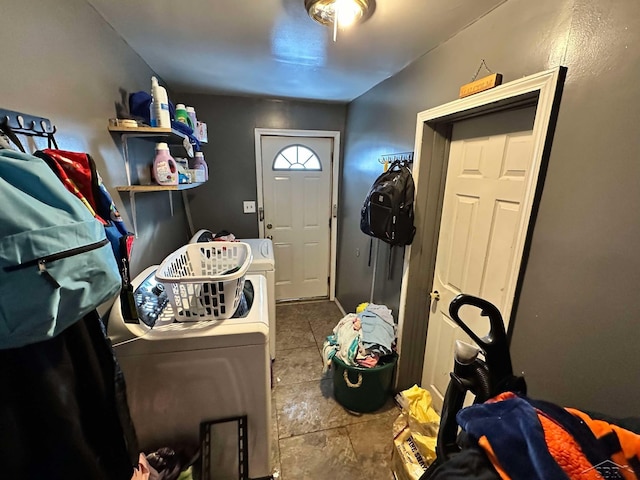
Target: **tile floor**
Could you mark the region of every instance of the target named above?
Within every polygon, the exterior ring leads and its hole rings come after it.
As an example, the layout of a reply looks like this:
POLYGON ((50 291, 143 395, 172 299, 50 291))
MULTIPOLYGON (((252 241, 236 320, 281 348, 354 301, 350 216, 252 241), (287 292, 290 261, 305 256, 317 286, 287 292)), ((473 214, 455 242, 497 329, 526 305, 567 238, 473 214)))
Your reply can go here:
POLYGON ((342 317, 340 310, 333 302, 319 301, 278 305, 276 339, 277 353, 273 368, 274 387, 272 391, 273 443, 272 458, 282 480, 322 480, 326 479, 357 480, 373 479, 380 480, 394 479, 389 466, 392 448, 391 425, 400 412, 391 400, 379 411, 369 414, 356 414, 346 411, 334 400, 331 373, 322 375, 321 344, 342 317))

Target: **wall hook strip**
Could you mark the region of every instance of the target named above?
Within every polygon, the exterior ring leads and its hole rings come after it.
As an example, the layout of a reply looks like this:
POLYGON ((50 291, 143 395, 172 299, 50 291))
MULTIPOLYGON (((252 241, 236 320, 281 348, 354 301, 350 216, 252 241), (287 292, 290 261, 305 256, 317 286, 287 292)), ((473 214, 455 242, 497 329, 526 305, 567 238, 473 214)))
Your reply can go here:
POLYGON ((5 125, 11 128, 15 133, 30 136, 46 137, 55 134, 57 130, 52 124, 49 119, 20 112, 0 108, 0 122, 5 125))
POLYGON ((414 152, 405 152, 401 153, 397 153, 382 155, 378 158, 378 162, 381 164, 389 163, 393 163, 395 161, 399 161, 403 162, 412 163, 414 158, 414 152))

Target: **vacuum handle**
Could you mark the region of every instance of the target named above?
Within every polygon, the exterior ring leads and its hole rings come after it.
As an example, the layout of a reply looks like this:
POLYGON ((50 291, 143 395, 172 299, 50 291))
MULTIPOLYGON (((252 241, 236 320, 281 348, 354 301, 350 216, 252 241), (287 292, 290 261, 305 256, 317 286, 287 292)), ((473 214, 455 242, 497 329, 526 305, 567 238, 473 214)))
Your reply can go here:
POLYGON ((502 317, 498 309, 491 303, 481 298, 466 294, 458 294, 452 301, 449 307, 449 311, 452 318, 483 350, 488 347, 494 344, 501 343, 506 344, 506 334, 502 317), (481 310, 481 315, 489 318, 490 324, 490 331, 486 336, 481 338, 477 336, 473 330, 466 325, 459 315, 460 309, 466 305, 471 305, 481 310))
MULTIPOLYGON (((486 363, 494 379, 499 381, 513 374, 508 342, 502 317, 498 309, 491 303, 481 298, 466 294, 459 294, 452 301, 449 307, 449 311, 452 319, 475 341, 485 354, 486 363), (481 338, 476 335, 474 331, 463 322, 459 315, 460 309, 466 305, 471 305, 481 310, 481 315, 489 318, 490 326, 490 330, 488 334, 481 338)), ((494 381, 493 385, 499 383, 494 381)))

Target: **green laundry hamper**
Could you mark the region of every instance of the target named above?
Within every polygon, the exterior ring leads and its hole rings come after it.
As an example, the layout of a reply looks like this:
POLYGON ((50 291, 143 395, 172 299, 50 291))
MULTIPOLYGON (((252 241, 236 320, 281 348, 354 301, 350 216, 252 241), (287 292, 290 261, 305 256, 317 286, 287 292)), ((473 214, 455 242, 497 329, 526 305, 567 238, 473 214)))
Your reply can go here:
POLYGON ((383 365, 369 368, 349 366, 336 356, 332 359, 334 394, 336 401, 347 409, 358 413, 368 413, 380 409, 388 399, 391 387, 394 370, 398 358, 397 354, 393 354, 392 358, 383 365))

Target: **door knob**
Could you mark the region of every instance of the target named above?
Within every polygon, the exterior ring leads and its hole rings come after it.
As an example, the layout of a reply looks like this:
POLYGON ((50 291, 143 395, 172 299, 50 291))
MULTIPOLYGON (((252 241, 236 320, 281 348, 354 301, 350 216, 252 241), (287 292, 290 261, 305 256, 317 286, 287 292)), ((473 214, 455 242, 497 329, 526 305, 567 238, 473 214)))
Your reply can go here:
POLYGON ((273 227, 274 226, 270 223, 266 225, 267 230, 268 229, 272 229, 273 227))
POLYGON ((273 240, 273 236, 271 235, 266 236, 267 239, 273 240))
POLYGON ((440 293, 436 290, 432 292, 430 292, 429 296, 430 294, 431 299, 436 301, 440 300, 440 293))

